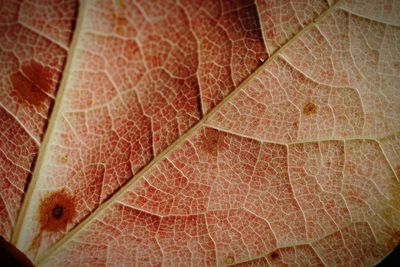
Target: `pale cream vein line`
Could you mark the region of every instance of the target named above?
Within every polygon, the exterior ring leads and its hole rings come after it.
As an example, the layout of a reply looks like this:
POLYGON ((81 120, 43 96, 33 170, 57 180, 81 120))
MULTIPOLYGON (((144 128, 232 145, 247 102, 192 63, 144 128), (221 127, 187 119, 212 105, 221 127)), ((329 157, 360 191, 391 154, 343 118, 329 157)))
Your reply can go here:
POLYGON ((39 148, 40 144, 40 140, 39 140, 35 137, 33 133, 31 133, 19 119, 19 118, 4 106, 3 103, 0 102, 0 107, 4 109, 9 115, 13 117, 16 122, 17 122, 32 139, 36 144, 39 148))
POLYGON ((38 31, 38 30, 31 27, 25 23, 21 21, 18 21, 19 24, 25 28, 42 37, 46 39, 52 43, 58 46, 63 49, 63 50, 68 51, 68 48, 64 45, 43 32, 38 31))

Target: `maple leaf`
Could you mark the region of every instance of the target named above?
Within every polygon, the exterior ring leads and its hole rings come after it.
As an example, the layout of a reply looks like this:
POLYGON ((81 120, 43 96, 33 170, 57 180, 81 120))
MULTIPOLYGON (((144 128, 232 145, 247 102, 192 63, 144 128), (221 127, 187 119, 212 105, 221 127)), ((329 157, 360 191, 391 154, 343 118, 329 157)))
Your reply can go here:
POLYGON ((392 251, 400 240, 400 74, 400 1, 323 0, 275 1, 212 1, 116 1, 13 1, 0 2, 0 57, 1 61, 0 152, 0 234, 15 245, 36 263, 45 266, 111 265, 162 266, 267 266, 271 265, 332 266, 348 265, 369 266, 376 264, 392 251))

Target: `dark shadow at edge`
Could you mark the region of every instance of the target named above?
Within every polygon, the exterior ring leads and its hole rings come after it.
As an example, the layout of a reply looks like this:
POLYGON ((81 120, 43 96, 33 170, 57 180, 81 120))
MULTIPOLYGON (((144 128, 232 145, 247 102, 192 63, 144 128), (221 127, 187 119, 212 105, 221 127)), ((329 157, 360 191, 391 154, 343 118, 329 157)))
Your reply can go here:
POLYGON ((0 260, 1 266, 8 267, 32 267, 34 266, 30 260, 23 253, 8 242, 1 236, 0 237, 0 260))
POLYGON ((396 245, 398 246, 385 258, 378 264, 375 266, 380 267, 389 267, 394 266, 392 267, 399 266, 400 266, 400 245, 396 245))

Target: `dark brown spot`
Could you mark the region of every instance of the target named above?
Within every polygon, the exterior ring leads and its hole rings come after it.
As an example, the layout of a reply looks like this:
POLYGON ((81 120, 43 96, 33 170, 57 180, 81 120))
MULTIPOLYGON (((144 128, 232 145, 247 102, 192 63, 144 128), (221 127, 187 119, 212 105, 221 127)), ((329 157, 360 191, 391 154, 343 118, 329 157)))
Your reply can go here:
POLYGON ((44 197, 42 200, 39 211, 40 211, 40 220, 41 230, 51 232, 56 232, 65 230, 67 226, 73 219, 75 215, 75 203, 73 198, 64 190, 53 192, 44 197))
POLYGON ((271 259, 275 260, 279 259, 279 253, 276 251, 272 252, 270 255, 271 259))
POLYGON ((60 218, 62 216, 63 212, 63 207, 61 206, 57 206, 53 208, 52 216, 55 218, 60 218))
POLYGON ((303 108, 303 114, 307 116, 313 114, 315 114, 317 111, 317 107, 314 103, 308 102, 303 108))
POLYGON ((27 63, 22 66, 21 70, 15 73, 11 74, 10 78, 12 85, 13 89, 13 93, 17 95, 22 102, 33 105, 38 105, 45 101, 49 97, 46 93, 50 91, 52 86, 52 80, 51 82, 52 75, 51 70, 47 68, 35 61, 30 61, 32 62, 27 63))

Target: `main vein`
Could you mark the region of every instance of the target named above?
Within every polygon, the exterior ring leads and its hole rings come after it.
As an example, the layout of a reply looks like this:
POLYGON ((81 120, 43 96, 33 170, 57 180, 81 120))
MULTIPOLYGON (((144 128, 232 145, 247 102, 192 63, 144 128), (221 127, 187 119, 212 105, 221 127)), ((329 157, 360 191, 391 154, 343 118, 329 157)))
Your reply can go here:
POLYGON ((41 170, 43 167, 44 160, 48 152, 51 138, 52 137, 56 127, 56 122, 61 110, 62 102, 64 98, 66 85, 68 80, 68 77, 72 67, 75 52, 77 49, 77 42, 80 34, 83 17, 87 5, 86 1, 81 1, 80 3, 78 15, 76 24, 70 47, 68 53, 60 84, 51 114, 49 119, 48 124, 42 143, 39 148, 38 156, 37 156, 28 188, 24 196, 23 202, 20 209, 15 227, 11 239, 11 243, 18 247, 20 241, 22 228, 26 223, 25 218, 30 205, 33 204, 31 200, 38 181, 41 170))

